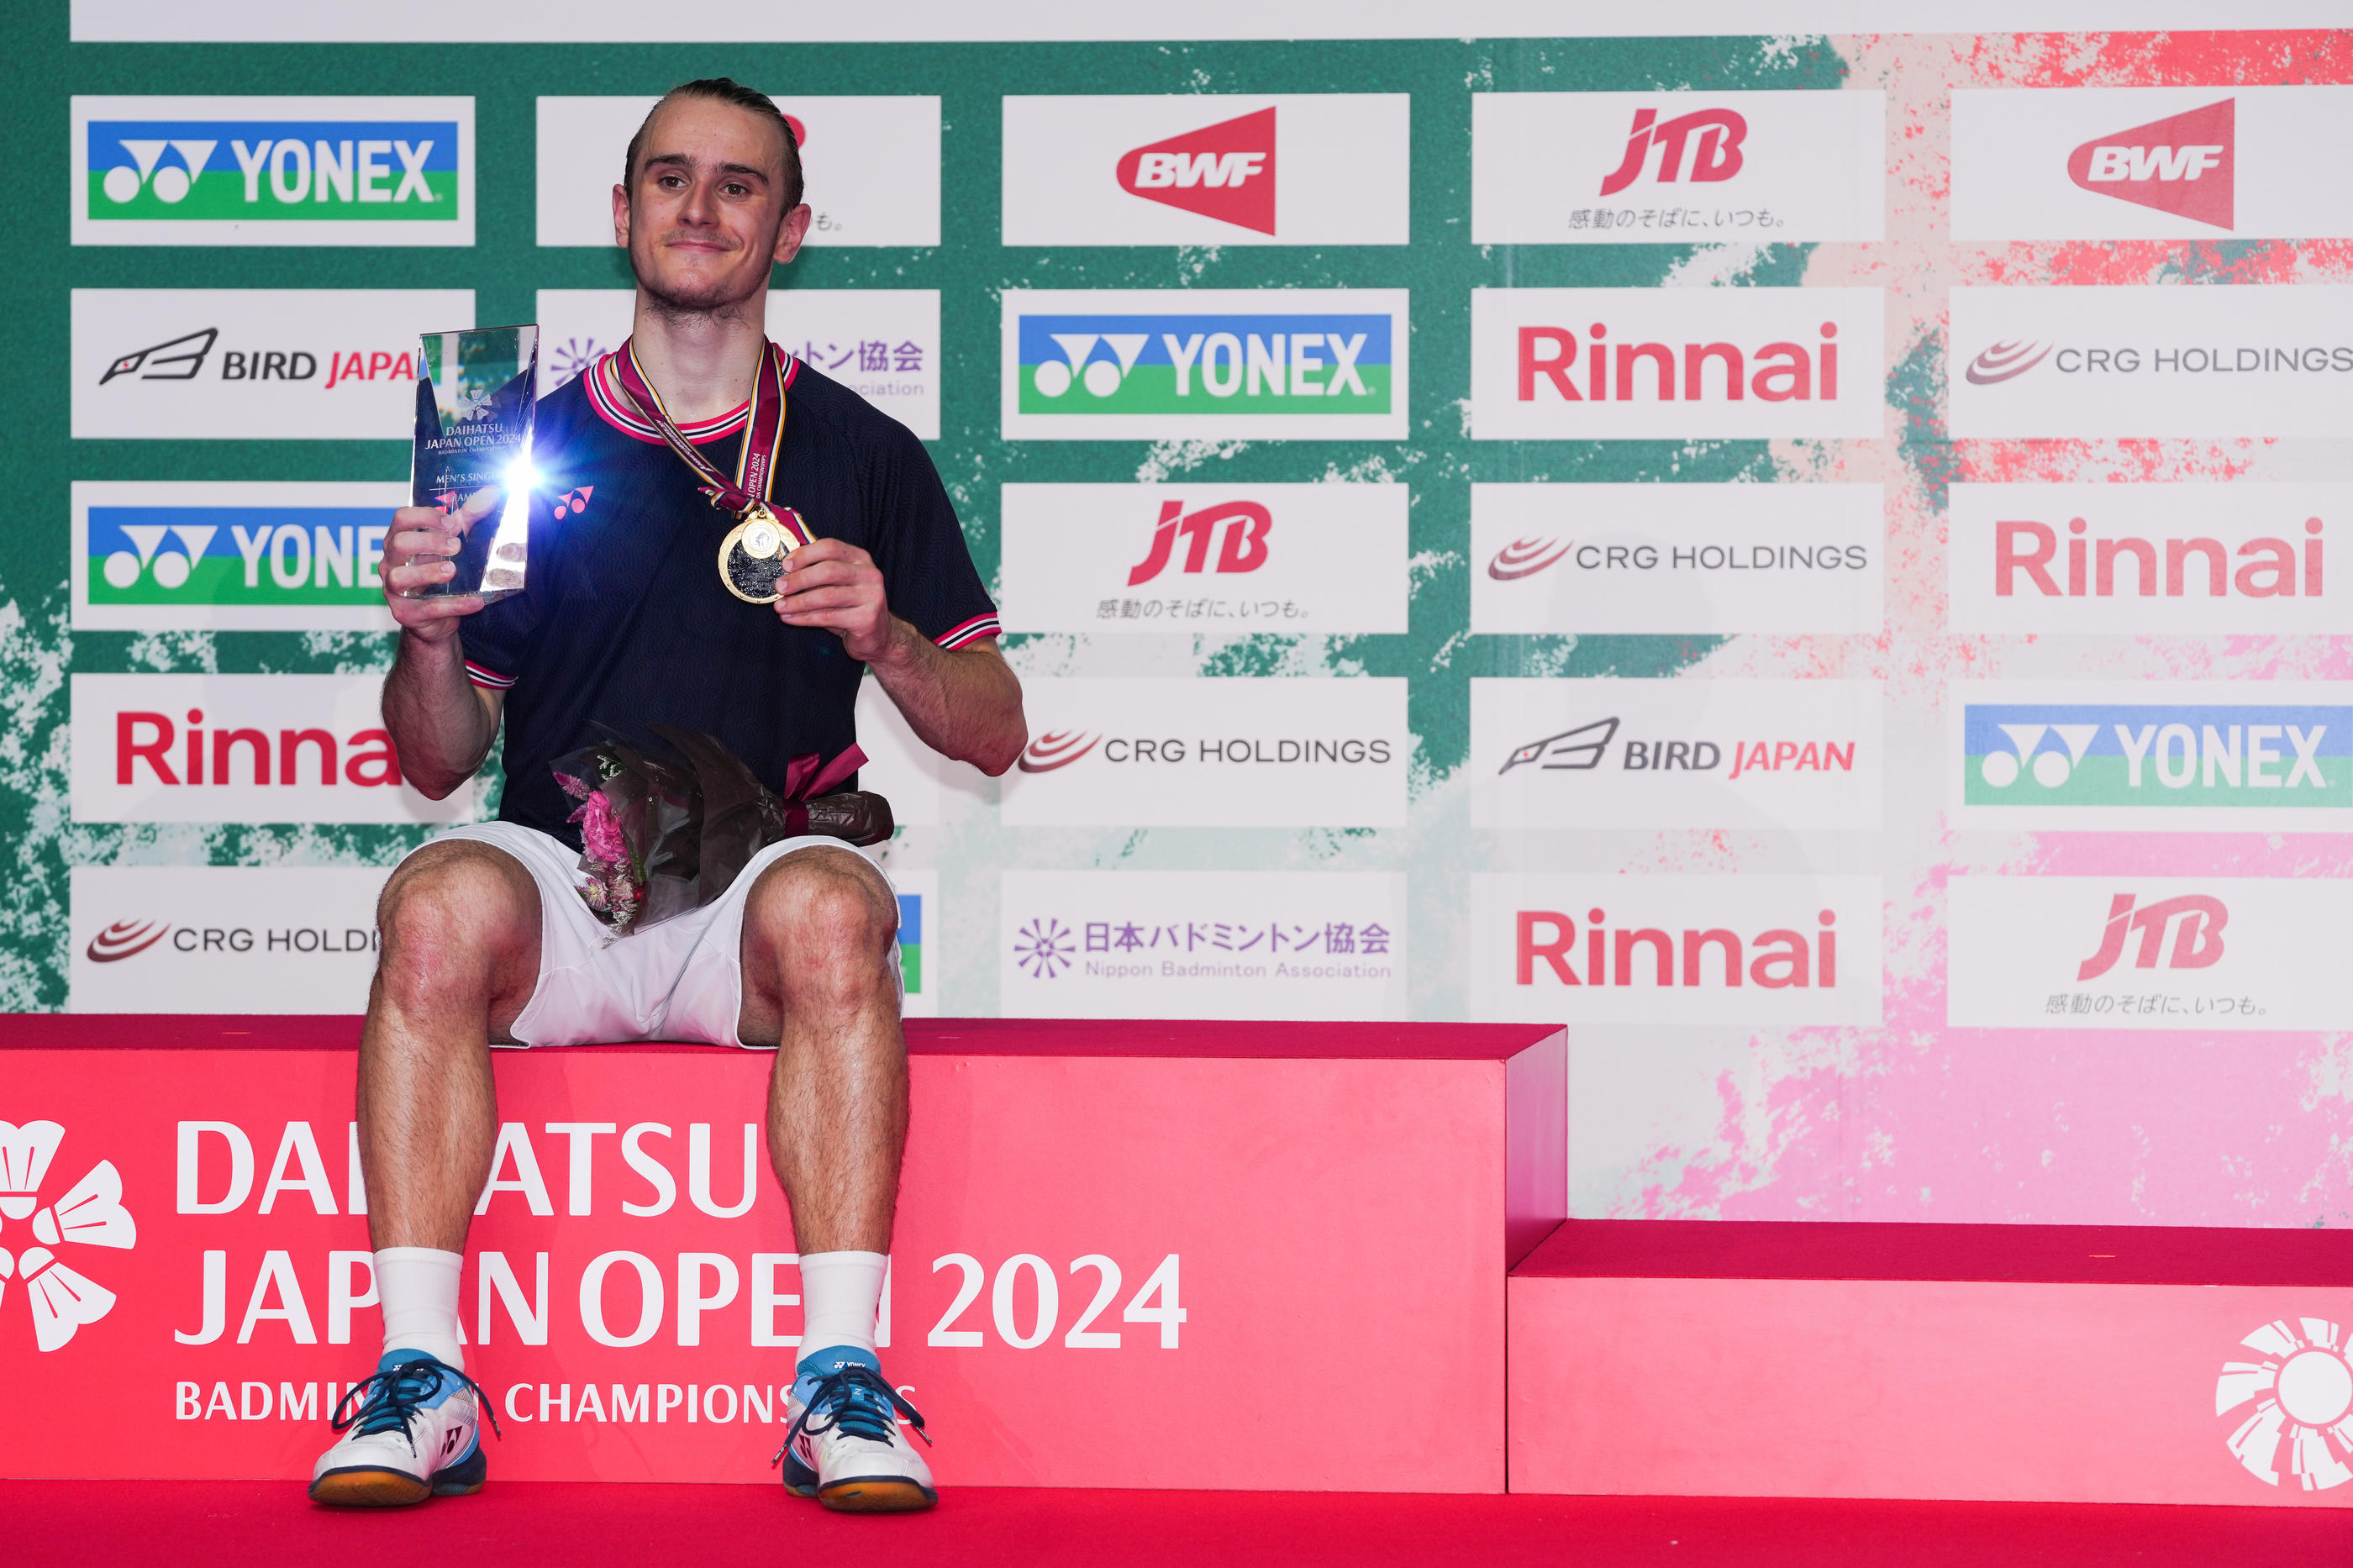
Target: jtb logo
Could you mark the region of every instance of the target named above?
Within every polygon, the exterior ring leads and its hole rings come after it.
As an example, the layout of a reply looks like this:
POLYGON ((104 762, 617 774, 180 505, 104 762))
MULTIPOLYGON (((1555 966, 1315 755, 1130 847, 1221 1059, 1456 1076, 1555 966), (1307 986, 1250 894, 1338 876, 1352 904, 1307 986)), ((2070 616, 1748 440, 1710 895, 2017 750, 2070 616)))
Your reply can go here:
POLYGON ((1121 156, 1114 172, 1119 187, 1139 197, 1269 235, 1275 234, 1276 109, 1271 108, 1134 149, 1121 156))
POLYGON ((1131 569, 1126 581, 1131 587, 1156 578, 1168 565, 1178 536, 1188 541, 1183 569, 1186 574, 1201 574, 1208 561, 1211 539, 1221 522, 1225 524, 1223 543, 1214 566, 1217 574, 1256 572, 1270 558, 1266 542, 1272 522, 1269 509, 1256 502, 1238 501, 1213 506, 1184 517, 1180 500, 1164 500, 1146 558, 1131 569))
POLYGON ((1747 132, 1747 121, 1739 112, 1727 109, 1703 110, 1657 124, 1655 109, 1637 110, 1620 166, 1603 180, 1599 194, 1607 197, 1628 188, 1641 175, 1652 146, 1662 150, 1655 176, 1659 183, 1675 183, 1685 166, 1685 144, 1692 146, 1687 175, 1693 183, 1725 182, 1739 173, 1745 160, 1740 147, 1747 132))
POLYGON ((2094 140, 2078 146, 2068 158, 2067 170, 2072 182, 2084 190, 2228 229, 2234 226, 2234 99, 2218 103, 2094 140))
POLYGON ((2127 892, 2114 895, 2100 949, 2079 965, 2078 981, 2089 981, 2109 973, 2121 956, 2131 931, 2142 933, 2133 965, 2140 969, 2157 968, 2169 926, 2174 931, 2168 967, 2179 970, 2210 968, 2223 956, 2224 945, 2221 934, 2230 916, 2221 900, 2203 894, 2182 895, 2135 910, 2136 896, 2127 892))

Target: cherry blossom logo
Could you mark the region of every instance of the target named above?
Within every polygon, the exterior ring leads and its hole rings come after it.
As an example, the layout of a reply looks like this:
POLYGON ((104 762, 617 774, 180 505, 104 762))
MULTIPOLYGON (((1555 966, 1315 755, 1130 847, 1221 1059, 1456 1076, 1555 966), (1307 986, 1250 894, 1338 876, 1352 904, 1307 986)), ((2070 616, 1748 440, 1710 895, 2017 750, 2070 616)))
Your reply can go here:
POLYGON ((1020 929, 1015 945, 1016 961, 1036 979, 1052 979, 1072 965, 1076 946, 1071 930, 1050 917, 1031 920, 1020 929))
POLYGON ((1997 342, 1979 353, 1968 366, 1965 374, 1970 384, 1981 385, 1996 384, 2021 375, 2038 364, 2052 352, 2053 345, 2021 340, 1997 342))
POLYGON ((2263 1358, 2258 1362, 2225 1362, 2216 1384, 2216 1413, 2220 1417, 2253 1406, 2225 1440, 2230 1451, 2250 1473, 2274 1488, 2280 1484, 2282 1462, 2306 1491, 2329 1489, 2353 1479, 2353 1369, 2344 1331, 2333 1321, 2312 1318, 2269 1322, 2240 1342, 2263 1358))
POLYGON ((592 336, 568 337, 549 358, 553 385, 559 388, 575 378, 596 362, 607 352, 592 336))
POLYGON ((29 1218, 31 1237, 37 1243, 16 1254, 0 1245, 0 1305, 5 1305, 8 1279, 19 1279, 32 1317, 37 1350, 47 1353, 69 1343, 80 1327, 104 1318, 116 1302, 115 1295, 58 1259, 52 1247, 82 1246, 126 1249, 136 1244, 135 1221, 122 1206, 121 1176, 110 1161, 100 1161, 54 1202, 43 1206, 40 1196, 45 1178, 66 1133, 62 1125, 39 1120, 20 1126, 0 1121, 0 1228, 29 1218))
POLYGON ((1514 541, 1495 555, 1487 567, 1489 577, 1500 581, 1511 581, 1533 575, 1553 565, 1569 551, 1572 542, 1559 542, 1548 538, 1525 538, 1514 541))

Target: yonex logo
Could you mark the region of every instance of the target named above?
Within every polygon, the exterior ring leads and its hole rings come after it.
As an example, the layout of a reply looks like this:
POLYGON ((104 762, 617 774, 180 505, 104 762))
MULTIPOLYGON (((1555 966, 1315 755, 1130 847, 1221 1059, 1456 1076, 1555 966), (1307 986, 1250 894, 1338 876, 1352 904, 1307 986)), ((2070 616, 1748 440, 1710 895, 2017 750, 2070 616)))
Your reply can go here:
POLYGON ((1128 151, 1116 163, 1114 174, 1121 188, 1139 197, 1271 236, 1276 233, 1276 109, 1270 108, 1128 151))
POLYGON ((119 143, 132 162, 108 169, 100 178, 101 188, 109 200, 118 205, 129 203, 151 184, 155 199, 168 205, 184 202, 218 143, 215 140, 123 138, 119 143), (167 145, 177 157, 178 163, 157 169, 167 145))
POLYGON ((2293 702, 1969 702, 1963 705, 1961 761, 1965 800, 1969 805, 2034 810, 2056 806, 2086 808, 2341 809, 2353 805, 2353 707, 2293 702))
POLYGON ((387 523, 379 509, 340 506, 162 505, 91 505, 88 516, 88 582, 91 603, 142 605, 373 604, 380 588, 380 566, 387 523))
POLYGON ((2229 230, 2234 226, 2235 100, 2226 100, 2084 142, 2072 153, 2066 164, 2070 178, 2079 188, 2229 230))
POLYGON ((90 121, 85 143, 89 174, 85 216, 92 221, 134 219, 215 220, 422 219, 455 223, 459 218, 458 123, 454 121, 299 121, 243 119, 156 121, 90 121))
POLYGON ((1345 415, 1388 412, 1393 373, 1389 316, 1315 312, 1218 314, 1024 315, 1018 325, 1019 397, 1023 412, 1086 415, 1136 413, 1263 413, 1291 415, 1345 415))
POLYGON ((53 1203, 42 1207, 39 1192, 66 1132, 57 1121, 37 1121, 16 1125, 0 1121, 0 1222, 30 1220, 31 1239, 38 1243, 16 1255, 0 1246, 0 1303, 5 1303, 8 1279, 20 1278, 33 1322, 37 1351, 57 1352, 71 1341, 80 1327, 98 1321, 111 1310, 117 1297, 58 1259, 52 1248, 69 1245, 128 1249, 137 1241, 135 1222, 122 1205, 121 1175, 110 1161, 100 1161, 53 1203))

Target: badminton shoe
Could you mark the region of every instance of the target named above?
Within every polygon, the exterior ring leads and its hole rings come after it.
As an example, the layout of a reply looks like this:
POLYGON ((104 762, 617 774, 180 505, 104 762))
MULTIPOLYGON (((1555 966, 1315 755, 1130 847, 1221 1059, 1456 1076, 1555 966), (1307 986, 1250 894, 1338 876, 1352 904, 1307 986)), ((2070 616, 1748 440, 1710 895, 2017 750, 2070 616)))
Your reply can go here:
POLYGON ((387 1352, 375 1373, 346 1392, 332 1416, 333 1427, 343 1436, 317 1460, 308 1494, 314 1502, 342 1506, 385 1507, 416 1504, 434 1496, 469 1495, 482 1489, 487 1463, 479 1440, 481 1390, 467 1374, 418 1350, 387 1352))
POLYGON ((846 1346, 821 1351, 801 1363, 786 1401, 791 1425, 779 1456, 786 1488, 796 1496, 815 1498, 828 1509, 845 1511, 912 1511, 931 1508, 938 1499, 926 1462, 910 1442, 898 1419, 902 1415, 928 1446, 922 1417, 884 1378, 873 1353, 846 1346))

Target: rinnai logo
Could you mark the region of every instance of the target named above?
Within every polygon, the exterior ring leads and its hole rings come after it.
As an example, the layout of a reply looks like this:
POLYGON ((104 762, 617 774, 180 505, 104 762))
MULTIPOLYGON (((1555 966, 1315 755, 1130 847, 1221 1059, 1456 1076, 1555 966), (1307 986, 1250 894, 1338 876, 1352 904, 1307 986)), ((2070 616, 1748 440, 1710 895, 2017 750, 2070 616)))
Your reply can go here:
POLYGON ((1125 581, 1132 587, 1159 577, 1173 558, 1175 543, 1181 537, 1187 542, 1182 572, 1189 574, 1201 574, 1208 561, 1212 537, 1222 530, 1222 541, 1214 569, 1219 574, 1256 572, 1270 558, 1267 539, 1273 524, 1269 508, 1254 501, 1232 501, 1208 507, 1187 516, 1179 500, 1164 500, 1146 556, 1131 569, 1125 581))
POLYGON ((1095 749, 1103 738, 1098 734, 1079 731, 1049 731, 1037 735, 1025 749, 1017 764, 1020 772, 1030 773, 1049 773, 1071 765, 1095 749))
POLYGON ((2239 1343, 2261 1356, 2259 1361, 2229 1360, 2223 1363, 2215 1384, 2215 1415, 2231 1416, 2252 1404, 2253 1411, 2238 1420, 2224 1442, 2246 1471, 2269 1486, 2279 1487, 2284 1467, 2306 1491, 2330 1489, 2353 1479, 2353 1430, 2348 1430, 2348 1416, 2353 1416, 2353 1348, 2341 1327, 2327 1319, 2275 1320, 2244 1337, 2239 1343))
POLYGON ((1571 542, 1561 542, 1550 538, 1529 537, 1515 540, 1496 553, 1486 567, 1488 576, 1496 581, 1514 581, 1541 573, 1562 559, 1573 546, 1571 542))
POLYGON ((2042 363, 2051 353, 2052 345, 2027 341, 1997 342, 1980 353, 1970 362, 1965 372, 1966 379, 1973 384, 1985 385, 1997 384, 2024 374, 2042 363))
POLYGON ((13 1276, 21 1280, 39 1352, 51 1352, 65 1347, 82 1327, 102 1320, 117 1303, 115 1295, 60 1260, 53 1248, 73 1245, 127 1250, 136 1244, 134 1217, 122 1206, 121 1175, 110 1161, 100 1161, 61 1195, 44 1206, 39 1193, 67 1131, 56 1121, 35 1121, 17 1125, 0 1121, 0 1218, 29 1221, 35 1245, 16 1255, 0 1247, 0 1303, 5 1303, 5 1282, 13 1276))
POLYGON ((172 929, 167 922, 134 919, 116 921, 99 931, 87 946, 86 956, 94 963, 115 963, 137 955, 161 941, 172 929))
POLYGON ((1728 927, 1684 928, 1679 933, 1657 927, 1609 928, 1606 910, 1597 907, 1586 910, 1580 973, 1577 921, 1566 912, 1521 909, 1515 915, 1515 985, 1536 986, 1540 974, 1565 987, 1723 990, 1747 984, 1768 990, 1838 987, 1836 911, 1824 908, 1814 913, 1812 931, 1792 927, 1764 930, 1746 938, 1728 927))
POLYGON ((2234 226, 2235 100, 2226 100, 2089 141, 2075 148, 2066 163, 2069 178, 2082 189, 2230 230, 2234 226))
POLYGON ((2232 552, 2221 540, 2209 536, 2169 537, 2161 541, 2137 535, 2091 536, 2084 517, 2068 520, 2064 587, 2052 569, 2058 557, 2059 534, 2050 524, 2031 520, 2000 520, 1994 524, 1993 593, 1999 598, 2019 595, 2021 583, 2044 598, 2115 598, 2121 569, 2130 593, 2145 597, 2226 599, 2233 595, 2251 599, 2318 597, 2325 592, 2325 523, 2317 515, 2305 520, 2300 580, 2298 552, 2288 539, 2267 536, 2245 540, 2232 552))
POLYGON ((1643 174, 1652 148, 1660 150, 1653 178, 1659 184, 1674 184, 1681 170, 1692 183, 1720 183, 1739 174, 1745 160, 1740 147, 1748 132, 1747 121, 1738 111, 1726 108, 1704 109, 1659 123, 1655 108, 1636 110, 1622 162, 1600 184, 1599 195, 1615 195, 1635 183, 1643 174), (1686 165, 1685 145, 1691 148, 1686 165))
POLYGON ((1276 233, 1276 108, 1270 108, 1134 149, 1120 157, 1114 174, 1120 188, 1140 197, 1271 236, 1276 233))
POLYGON ((1525 325, 1517 329, 1517 399, 1523 403, 1537 402, 1540 384, 1551 388, 1546 401, 1608 403, 1737 402, 1751 395, 1766 403, 1839 400, 1838 325, 1826 320, 1818 326, 1819 342, 1774 342, 1744 348, 1728 342, 1611 342, 1608 323, 1595 321, 1586 328, 1586 345, 1581 351, 1577 332, 1567 326, 1525 325), (1577 374, 1581 357, 1584 372, 1581 388, 1577 374))
POLYGON ((2135 893, 2115 894, 2098 950, 2080 963, 2075 975, 2078 983, 2098 978, 2115 967, 2133 932, 2140 935, 2133 967, 2144 970, 2158 969, 2162 955, 2171 970, 2193 970, 2212 967, 2224 954, 2222 932, 2230 918, 2222 900, 2206 894, 2185 894, 2137 907, 2135 893))
POLYGON ((310 771, 319 786, 392 787, 403 784, 396 751, 387 731, 380 728, 361 729, 340 741, 330 730, 313 727, 277 729, 275 735, 259 727, 215 728, 207 737, 203 709, 188 709, 183 731, 167 713, 125 710, 114 715, 113 781, 119 785, 222 786, 248 784, 264 786, 275 783, 291 788, 310 771))

